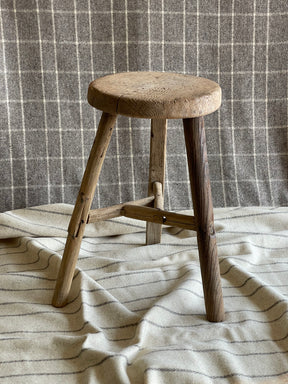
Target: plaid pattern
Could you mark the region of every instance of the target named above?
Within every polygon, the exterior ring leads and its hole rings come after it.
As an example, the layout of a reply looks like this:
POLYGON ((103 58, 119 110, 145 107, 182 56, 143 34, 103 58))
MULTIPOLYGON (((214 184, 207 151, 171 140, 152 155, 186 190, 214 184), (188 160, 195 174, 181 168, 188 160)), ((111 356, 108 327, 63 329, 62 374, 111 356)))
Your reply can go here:
MULTIPOLYGON (((114 72, 144 70, 170 71, 198 75, 217 81, 223 89, 223 102, 221 110, 205 118, 213 199, 215 206, 262 205, 288 205, 287 132, 287 81, 288 3, 281 0, 198 0, 166 1, 106 0, 34 0, 2 0, 0 18, 1 47, 0 68, 0 114, 1 118, 0 155, 1 172, 0 183, 0 211, 35 205, 59 202, 74 203, 87 159, 101 114, 87 104, 86 95, 89 82, 99 76, 114 72)), ((149 121, 119 117, 117 125, 104 165, 95 199, 95 207, 103 206, 145 196, 147 192, 149 148, 149 121)), ((166 209, 182 209, 191 207, 191 202, 181 121, 171 119, 168 124, 166 195, 166 209)))

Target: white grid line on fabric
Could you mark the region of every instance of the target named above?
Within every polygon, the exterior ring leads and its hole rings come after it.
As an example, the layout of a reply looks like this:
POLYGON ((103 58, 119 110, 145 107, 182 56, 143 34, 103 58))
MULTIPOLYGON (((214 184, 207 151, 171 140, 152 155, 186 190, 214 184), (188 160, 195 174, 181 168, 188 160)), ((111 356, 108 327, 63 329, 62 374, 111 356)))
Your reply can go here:
POLYGON ((256 3, 254 0, 253 8, 254 6, 253 24, 252 45, 252 92, 251 97, 252 117, 252 121, 253 139, 252 143, 253 147, 254 163, 254 171, 255 175, 256 187, 258 198, 259 205, 261 205, 261 199, 260 190, 258 182, 258 176, 256 158, 256 142, 255 121, 255 73, 254 75, 255 67, 255 47, 256 31, 255 26, 256 28, 256 18, 255 14, 256 10, 256 3))
MULTIPOLYGON (((78 97, 80 101, 81 99, 81 81, 80 64, 79 53, 78 32, 77 11, 77 2, 78 1, 74 0, 74 16, 75 36, 76 57, 77 66, 78 78, 78 97)), ((85 164, 84 143, 84 135, 83 120, 83 116, 82 103, 79 103, 80 126, 81 147, 82 168, 82 172, 84 172, 85 168, 85 164)))
MULTIPOLYGON (((131 44, 154 45, 161 45, 164 43, 159 40, 150 40, 152 41, 144 40, 129 40, 128 45, 131 44)), ((106 45, 111 46, 111 42, 104 41, 98 40, 96 43, 95 41, 79 40, 78 43, 85 46, 90 45, 106 45)), ((40 41, 37 39, 19 39, 19 43, 24 44, 34 44, 40 41)), ((183 42, 177 41, 165 41, 165 45, 169 46, 169 45, 173 46, 176 45, 183 46, 183 42)), ((253 42, 234 42, 233 46, 246 46, 253 46, 253 42)), ((287 41, 275 42, 269 42, 269 46, 288 45, 288 39, 287 41)), ((65 45, 75 45, 75 41, 57 41, 58 46, 65 45)), ((0 43, 17 43, 17 41, 13 39, 0 39, 0 43)), ((191 40, 186 42, 186 46, 193 46, 197 44, 197 40, 191 40)), ((215 43, 201 41, 201 46, 215 46, 215 43)), ((219 44, 222 47, 228 47, 232 45, 232 42, 223 42, 219 44)), ((124 40, 114 40, 114 44, 125 44, 128 43, 124 40)), ((42 43, 54 45, 52 41, 51 40, 42 39, 42 43)), ((255 42, 255 46, 266 46, 266 42, 255 42)), ((102 71, 102 73, 108 73, 103 71, 102 71)), ((252 71, 246 71, 250 73, 252 71)))
MULTIPOLYGON (((276 125, 268 127, 267 130, 270 131, 276 129, 287 129, 287 125, 283 125, 276 125)), ((246 126, 239 126, 238 128, 237 126, 237 131, 245 130, 252 131, 252 129, 246 126)), ((217 130, 218 132, 218 127, 212 126, 207 126, 206 124, 205 128, 207 132, 207 130, 213 131, 217 130)), ((132 127, 132 130, 137 131, 143 131, 148 130, 148 128, 142 127, 141 128, 137 127, 132 127)), ((27 131, 32 132, 43 132, 44 130, 43 128, 41 129, 32 128, 27 131)), ((62 129, 62 132, 76 132, 77 130, 69 128, 65 129, 62 129)), ((266 131, 266 126, 255 126, 257 130, 262 131, 260 130, 266 131)), ((49 127, 49 132, 53 132, 53 131, 57 132, 59 131, 57 128, 49 127)), ((168 127, 169 131, 174 130, 178 130, 178 128, 169 125, 168 127)), ((88 128, 84 130, 91 133, 91 131, 95 132, 95 129, 88 128)), ((19 132, 19 129, 15 128, 11 128, 11 132, 19 132)), ((128 130, 130 128, 124 127, 119 128, 120 131, 128 130)), ((221 128, 221 130, 229 130, 229 132, 231 128, 227 128, 221 128)))
MULTIPOLYGON (((91 8, 91 2, 92 1, 88 0, 88 16, 89 34, 89 38, 91 43, 92 43, 93 38, 92 35, 92 27, 91 8)), ((91 71, 88 72, 92 75, 92 79, 94 80, 96 76, 95 77, 94 63, 93 59, 94 55, 93 50, 93 45, 94 44, 90 44, 91 66, 91 71)), ((97 127, 97 123, 96 110, 95 108, 91 108, 91 112, 89 112, 93 114, 93 129, 95 132, 96 135, 97 127)), ((87 100, 85 100, 86 105, 87 104, 87 100)), ((81 100, 80 100, 80 102, 85 102, 81 100)), ((81 71, 82 74, 85 72, 81 71)), ((86 130, 87 130, 86 126, 85 129, 86 130)))
POLYGON ((183 0, 183 36, 182 34, 183 42, 183 73, 186 74, 186 16, 185 12, 186 6, 186 0, 183 0))
MULTIPOLYGON (((120 154, 119 147, 119 133, 118 122, 116 121, 115 129, 116 149, 117 170, 119 182, 119 186, 118 190, 119 196, 119 201, 122 201, 122 190, 121 185, 122 187, 122 182, 120 168, 120 161, 119 152, 120 154)), ((115 50, 115 45, 114 41, 115 35, 114 26, 113 9, 114 7, 113 0, 111 0, 110 4, 111 8, 111 29, 112 49, 112 59, 113 73, 116 73, 115 50)), ((99 194, 99 188, 97 188, 97 193, 99 194)), ((100 196, 98 195, 97 196, 99 201, 100 196)))
POLYGON ((16 5, 16 0, 13 0, 14 15, 15 27, 16 42, 17 48, 17 61, 19 73, 19 89, 20 99, 21 109, 22 129, 23 139, 24 167, 25 189, 25 203, 27 207, 29 205, 28 188, 28 175, 27 171, 26 150, 26 141, 25 120, 24 110, 23 95, 23 87, 22 82, 21 63, 20 58, 19 39, 19 35, 17 18, 16 5))
MULTIPOLYGON (((6 58, 5 43, 3 43, 3 57, 4 79, 6 97, 6 101, 5 102, 7 106, 7 120, 8 132, 9 148, 10 170, 10 178, 11 184, 9 187, 11 190, 11 209, 14 209, 15 205, 14 188, 14 173, 13 160, 12 139, 11 121, 10 117, 9 96, 9 90, 8 85, 7 74, 6 70, 7 70, 6 58)), ((1 8, 0 10, 0 28, 2 36, 4 36, 4 30, 3 26, 2 13, 1 8)))
MULTIPOLYGON (((186 11, 185 13, 190 16, 197 16, 197 14, 200 16, 208 16, 218 18, 218 12, 200 12, 186 11)), ((139 10, 127 10, 127 12, 122 10, 117 10, 113 9, 113 14, 143 14, 143 10, 139 9, 139 10)), ((152 10, 151 13, 155 15, 164 13, 164 15, 182 15, 182 11, 164 11, 152 10)), ((54 9, 54 14, 58 14, 73 15, 75 11, 69 10, 60 10, 54 9)), ((100 10, 95 11, 91 11, 91 15, 109 15, 111 11, 107 10, 100 10)), ((284 16, 288 15, 288 11, 273 11, 268 13, 272 16, 284 16)), ((37 9, 30 8, 32 9, 16 9, 16 13, 35 13, 37 9)), ((237 12, 237 16, 242 16, 253 17, 253 12, 237 12)), ((47 13, 49 14, 53 12, 49 9, 41 8, 40 6, 39 11, 42 13, 47 13)), ((258 12, 257 10, 256 15, 258 17, 264 17, 268 14, 264 12, 258 12)), ((231 17, 232 12, 224 12, 220 14, 225 17, 231 17)), ((85 14, 89 13, 89 10, 78 10, 77 13, 80 14, 85 14)), ((11 12, 11 9, 2 7, 2 11, 7 12, 11 12)))
POLYGON ((165 19, 164 14, 165 16, 164 5, 164 0, 162 0, 161 5, 161 14, 162 32, 162 38, 161 42, 162 52, 162 70, 164 73, 165 69, 165 19))
MULTIPOLYGON (((233 72, 229 71, 221 71, 222 76, 223 75, 250 75, 252 71, 237 71, 233 72)), ((286 74, 288 70, 271 70, 270 69, 269 74, 286 74)), ((218 72, 216 71, 201 71, 201 75, 205 74, 206 75, 217 76, 218 72)), ((30 69, 32 70, 21 70, 22 74, 29 73, 34 74, 32 73, 39 74, 41 70, 34 70, 30 69)), ((77 75, 77 71, 62 71, 60 70, 56 72, 59 74, 73 74, 77 75)), ((256 71, 255 69, 255 74, 263 75, 267 74, 267 70, 260 71, 256 71)), ((51 74, 55 74, 55 70, 43 70, 43 73, 51 74)), ((103 71, 97 70, 97 74, 100 75, 106 75, 108 71, 103 71)), ((18 71, 14 70, 8 70, 5 73, 17 73, 18 75, 18 71)), ((81 73, 86 74, 92 74, 92 71, 81 71, 81 73)), ((194 74, 194 72, 186 72, 186 74, 194 74)), ((0 73, 4 73, 5 72, 1 70, 0 69, 0 73)))
MULTIPOLYGON (((115 56, 115 39, 114 22, 114 14, 113 9, 114 7, 113 0, 110 0, 110 4, 111 12, 110 10, 111 24, 111 36, 112 54, 112 63, 113 73, 116 73, 115 56)), ((93 43, 92 38, 91 39, 91 43, 93 43)), ((92 37, 92 34, 91 35, 92 37)), ((93 62, 93 59, 92 60, 93 62)))
MULTIPOLYGON (((260 152, 255 154, 240 153, 236 153, 237 157, 242 158, 258 156, 264 157, 267 156, 267 152, 260 152)), ((231 153, 226 153, 222 155, 214 153, 209 153, 207 157, 216 157, 216 158, 221 156, 226 157, 231 157, 235 154, 231 153)), ((171 153, 166 156, 172 158, 176 157, 180 157, 186 159, 186 153, 171 153)), ((38 156, 36 157, 26 157, 27 161, 33 160, 37 160, 42 161, 46 160, 46 156, 38 156)), ((269 156, 288 156, 288 153, 284 152, 271 152, 269 156)), ((134 158, 142 158, 150 156, 148 152, 138 155, 134 155, 134 158)), ((117 155, 106 155, 104 159, 117 159, 117 155)), ((79 160, 83 157, 74 156, 70 156, 66 159, 73 160, 79 160)), ((123 154, 118 156, 122 159, 128 159, 132 158, 128 155, 123 154)), ((13 157, 13 160, 19 161, 23 161, 24 157, 13 157)), ((61 160, 61 157, 52 156, 48 159, 55 160, 61 160)), ((0 157, 0 162, 7 162, 7 159, 1 159, 0 157)))
MULTIPOLYGON (((276 129, 283 129, 286 131, 287 127, 286 123, 285 125, 274 125, 267 128, 269 132, 270 131, 276 129)), ((252 133, 252 128, 245 126, 237 126, 237 131, 245 130, 247 131, 251 131, 252 133)), ((150 130, 150 128, 144 127, 138 128, 140 127, 133 127, 131 128, 135 131, 145 131, 150 130)), ((207 130, 213 131, 217 130, 218 132, 218 127, 206 125, 205 128, 207 130)), ((168 120, 168 129, 169 131, 174 130, 178 130, 179 128, 174 126, 170 124, 169 123, 170 120, 168 120)), ((69 128, 63 129, 61 130, 64 132, 77 132, 77 129, 67 127, 69 128)), ((43 127, 42 129, 35 128, 31 128, 26 131, 32 132, 36 132, 37 131, 42 132, 44 131, 43 127)), ((265 125, 257 126, 254 128, 260 131, 266 131, 266 127, 265 125)), ((49 132, 56 131, 58 131, 58 128, 49 127, 49 132)), ((88 128, 84 131, 91 132, 91 131, 95 132, 95 128, 88 128)), ((122 127, 118 129, 121 131, 129 130, 129 128, 127 127, 122 127)), ((230 127, 225 127, 220 129, 223 131, 231 130, 231 128, 230 127)), ((11 132, 19 132, 19 129, 15 128, 11 128, 11 132)))
MULTIPOLYGON (((35 185, 33 184, 29 184, 29 189, 34 189, 45 188, 48 186, 40 184, 35 185)), ((102 181, 101 186, 105 187, 114 186, 118 186, 118 182, 111 182, 107 183, 103 182, 102 181)), ((172 180, 171 179, 170 184, 186 184, 186 180, 172 180)), ((255 179, 253 178, 249 178, 251 179, 241 179, 240 183, 244 182, 245 183, 255 183, 255 179)), ((274 178, 271 180, 274 182, 286 182, 287 180, 288 179, 274 178)), ((213 179, 215 180, 211 180, 211 184, 221 184, 223 180, 217 179, 213 179)), ((224 179, 223 182, 229 184, 229 183, 234 184, 236 180, 234 179, 224 179)), ((72 187, 79 188, 79 184, 73 184, 67 183, 66 182, 65 187, 72 187)), ((22 187, 21 185, 19 186, 20 185, 14 187, 15 190, 24 189, 26 189, 24 184, 22 187)), ((136 184, 141 185, 145 185, 145 186, 149 183, 146 181, 140 181, 136 184)), ((54 183, 56 184, 51 184, 51 188, 54 187, 56 188, 61 187, 61 184, 58 184, 54 183)), ((11 188, 7 187, 2 187, 1 185, 0 190, 8 190, 11 188)), ((267 183, 267 179, 262 179, 264 180, 259 180, 259 183, 267 183)), ((129 182, 124 182, 121 184, 130 186, 132 184, 129 182)))
POLYGON ((53 34, 54 59, 55 69, 56 86, 57 104, 58 111, 59 125, 58 124, 59 130, 59 143, 61 160, 60 163, 60 170, 61 184, 62 182, 61 189, 61 202, 64 202, 65 198, 64 191, 64 176, 63 155, 62 129, 61 112, 59 85, 58 68, 57 52, 56 31, 55 23, 54 4, 54 0, 51 0, 51 15, 53 34))
MULTIPOLYGON (((239 102, 243 103, 260 102, 265 103, 268 101, 266 100, 273 101, 286 101, 286 98, 277 98, 272 97, 268 98, 256 98, 253 100, 252 98, 242 99, 235 99, 237 98, 232 99, 226 98, 222 101, 222 105, 225 103, 239 102)), ((53 103, 57 103, 59 99, 50 99, 46 98, 44 99, 27 99, 23 100, 23 104, 32 103, 41 103, 39 104, 46 103, 44 104, 53 103)), ((70 104, 87 104, 87 100, 78 100, 61 99, 61 103, 70 104)), ((9 103, 22 103, 21 99, 8 99, 9 103)), ((8 101, 5 99, 0 99, 0 103, 4 103, 4 104, 8 101)), ((173 119, 169 119, 167 120, 171 120, 173 119)), ((87 87, 88 89, 88 84, 87 87)))
POLYGON ((128 21, 128 9, 127 0, 125 0, 125 35, 125 40, 126 58, 126 66, 128 72, 129 70, 129 38, 128 21))
MULTIPOLYGON (((223 100, 223 103, 228 103, 233 101, 234 102, 246 102, 250 103, 253 102, 253 99, 251 98, 245 98, 240 99, 234 98, 233 99, 225 98, 225 100, 223 100)), ((281 101, 285 100, 285 98, 281 98, 269 97, 269 99, 267 94, 267 98, 254 98, 254 103, 255 102, 261 102, 263 103, 267 101, 267 100, 272 101, 281 101)))
POLYGON ((147 22, 148 40, 148 68, 150 72, 151 70, 151 64, 152 66, 151 57, 151 22, 151 17, 150 4, 150 0, 147 0, 147 22))
MULTIPOLYGON (((186 12, 185 14, 186 8, 186 0, 183 0, 183 73, 186 74, 186 28, 186 12)), ((185 161, 186 173, 187 193, 189 206, 191 207, 193 206, 191 190, 190 185, 190 180, 189 169, 187 163, 185 161)), ((186 154, 185 152, 185 156, 186 158, 186 154)))
MULTIPOLYGON (((131 118, 128 119, 129 125, 129 144, 131 163, 131 177, 132 195, 132 199, 135 200, 136 193, 135 188, 134 164, 133 141, 132 130, 131 118)), ((126 43, 126 56, 127 54, 126 61, 126 66, 128 73, 129 71, 130 66, 129 59, 129 39, 128 18, 128 9, 127 0, 125 0, 125 23, 126 43)))
MULTIPOLYGON (((91 4, 90 0, 89 1, 89 12, 90 10, 89 19, 89 43, 91 43, 91 65, 93 80, 97 77, 94 74, 94 62, 93 57, 94 59, 93 44, 93 35, 92 31, 93 29, 92 24, 92 20, 93 12, 91 9, 91 4)), ((95 203, 98 208, 100 207, 100 183, 101 171, 97 182, 97 183, 94 195, 92 199, 95 202, 96 199, 96 203, 95 203)), ((93 108, 93 119, 95 136, 96 138, 98 126, 97 122, 96 111, 96 110, 97 109, 93 108)), ((115 56, 115 46, 113 45, 113 41, 111 42, 112 54, 112 66, 115 63, 113 53, 115 56)), ((111 29, 113 25, 112 19, 113 17, 112 11, 110 12, 111 16, 111 29)), ((112 38, 114 37, 112 32, 112 38)), ((114 66, 113 67, 113 71, 114 70, 114 66)))
POLYGON ((197 0, 196 5, 196 76, 199 76, 199 0, 197 0))
POLYGON ((232 138, 232 142, 233 160, 235 176, 235 188, 236 192, 237 206, 241 205, 240 204, 240 198, 238 185, 237 170, 237 166, 235 152, 235 137, 234 116, 234 102, 233 98, 234 94, 234 75, 233 77, 234 69, 234 14, 234 9, 235 3, 234 5, 234 0, 232 0, 232 4, 231 23, 231 120, 232 138))
POLYGON ((266 31, 266 75, 265 94, 266 100, 265 100, 266 126, 266 134, 267 156, 267 168, 270 192, 271 202, 273 206, 274 204, 274 198, 272 190, 271 180, 270 159, 269 147, 269 143, 268 122, 268 95, 269 67, 269 47, 270 19, 270 0, 267 0, 267 4, 266 31))
POLYGON ((45 137, 46 157, 47 180, 47 196, 48 204, 50 204, 51 200, 50 180, 50 176, 49 153, 49 148, 48 129, 47 112, 45 83, 44 79, 43 64, 43 56, 41 36, 41 29, 39 11, 39 0, 36 0, 36 6, 37 20, 38 28, 39 44, 40 66, 41 75, 42 89, 42 94, 44 124, 45 137))
MULTIPOLYGON (((218 34, 217 41, 218 46, 217 51, 217 78, 218 84, 221 84, 220 74, 221 56, 220 48, 221 38, 221 12, 220 14, 221 8, 221 0, 218 0, 217 7, 218 5, 218 19, 217 30, 218 34)), ((217 112, 218 116, 218 128, 217 126, 218 132, 219 148, 220 168, 221 178, 223 181, 224 177, 224 173, 223 160, 222 154, 221 125, 221 108, 219 108, 217 112)), ((224 183, 222 183, 223 203, 224 207, 228 206, 227 205, 227 201, 226 196, 225 187, 224 183)))

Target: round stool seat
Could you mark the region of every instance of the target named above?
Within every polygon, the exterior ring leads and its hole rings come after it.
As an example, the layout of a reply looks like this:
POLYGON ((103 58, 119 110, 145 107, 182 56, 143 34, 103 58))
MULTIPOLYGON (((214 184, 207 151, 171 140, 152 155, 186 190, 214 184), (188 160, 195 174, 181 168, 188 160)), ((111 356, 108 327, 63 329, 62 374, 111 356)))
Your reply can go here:
POLYGON ((211 113, 215 111, 220 107, 221 101, 221 87, 215 82, 204 78, 193 76, 173 73, 151 72, 130 72, 126 73, 121 73, 105 76, 97 79, 89 85, 88 94, 88 100, 89 104, 98 109, 111 114, 118 114, 131 117, 146 118, 163 118, 167 119, 180 118, 191 118, 203 116, 211 113))

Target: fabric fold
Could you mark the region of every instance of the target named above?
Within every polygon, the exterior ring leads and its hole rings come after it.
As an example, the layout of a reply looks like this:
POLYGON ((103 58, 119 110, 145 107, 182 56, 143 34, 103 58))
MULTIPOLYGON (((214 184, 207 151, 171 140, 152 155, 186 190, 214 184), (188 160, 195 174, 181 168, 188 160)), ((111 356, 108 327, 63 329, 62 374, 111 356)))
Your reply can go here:
POLYGON ((8 212, 0 215, 0 310, 0 339, 1 383, 20 383, 28 381, 32 383, 112 383, 143 384, 186 382, 202 383, 274 383, 288 380, 288 260, 288 208, 227 208, 215 209, 215 223, 226 316, 224 323, 209 323, 206 319, 196 237, 195 232, 164 226, 161 244, 145 246, 145 223, 124 219, 120 219, 88 225, 82 244, 68 302, 64 308, 53 308, 51 302, 57 274, 63 252, 72 206, 58 204, 8 212))

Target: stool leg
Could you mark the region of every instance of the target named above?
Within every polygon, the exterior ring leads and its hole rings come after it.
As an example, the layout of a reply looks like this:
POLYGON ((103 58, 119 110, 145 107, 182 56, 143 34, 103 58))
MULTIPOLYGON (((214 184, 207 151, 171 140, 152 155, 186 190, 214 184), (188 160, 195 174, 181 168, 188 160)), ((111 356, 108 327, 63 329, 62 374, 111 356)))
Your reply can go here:
MULTIPOLYGON (((152 196, 154 194, 153 189, 153 185, 156 181, 162 184, 162 197, 164 193, 166 149, 167 125, 166 119, 152 119, 151 124, 150 156, 149 175, 148 196, 152 196)), ((162 225, 149 222, 147 222, 146 227, 146 244, 156 244, 161 242, 162 225)), ((160 198, 155 200, 154 208, 163 209, 163 198, 160 198)))
POLYGON ((195 218, 197 225, 197 237, 201 270, 203 288, 207 317, 209 321, 216 322, 224 321, 224 311, 219 264, 217 253, 216 236, 214 228, 213 207, 211 194, 209 172, 207 155, 206 142, 203 117, 198 118, 184 119, 183 121, 189 171, 191 188, 195 218))
POLYGON ((68 235, 62 260, 56 283, 52 304, 56 307, 61 307, 65 305, 67 300, 71 285, 80 249, 81 243, 95 191, 96 186, 105 156, 116 120, 116 115, 111 115, 103 112, 97 132, 90 154, 77 199, 74 208, 68 229, 68 235))

